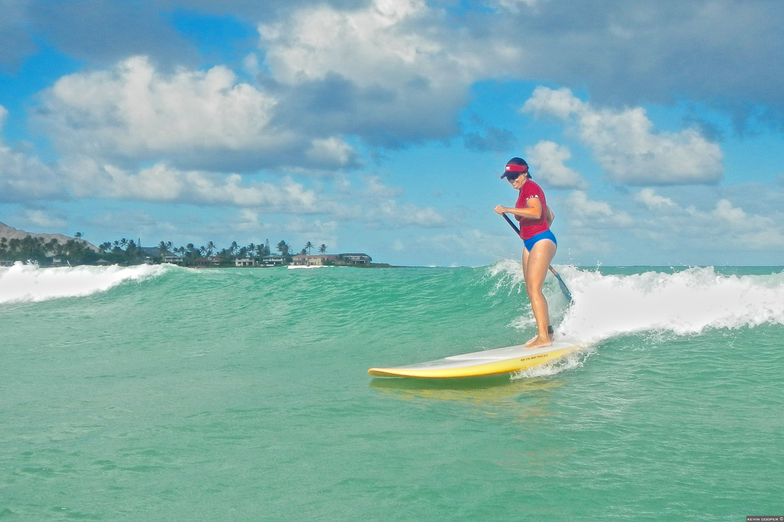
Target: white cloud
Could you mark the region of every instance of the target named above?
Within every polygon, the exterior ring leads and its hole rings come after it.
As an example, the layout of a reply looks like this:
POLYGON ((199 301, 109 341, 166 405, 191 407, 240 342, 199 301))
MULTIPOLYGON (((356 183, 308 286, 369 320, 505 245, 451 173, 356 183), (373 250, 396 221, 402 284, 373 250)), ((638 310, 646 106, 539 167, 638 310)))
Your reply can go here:
POLYGON ((205 72, 180 70, 170 75, 158 73, 145 57, 134 57, 121 62, 113 70, 77 73, 60 78, 51 89, 45 91, 43 118, 52 128, 58 141, 67 145, 68 150, 76 150, 118 153, 133 157, 143 152, 198 148, 217 149, 242 149, 266 144, 265 135, 275 100, 247 84, 237 83, 235 74, 224 66, 217 66, 205 72))
POLYGON ((264 223, 260 220, 261 213, 248 208, 241 208, 238 213, 237 217, 234 222, 232 228, 238 230, 246 232, 256 232, 264 229, 265 227, 264 223))
POLYGON ((349 164, 355 157, 354 149, 339 137, 331 137, 324 139, 314 139, 306 154, 314 163, 326 166, 334 166, 338 167, 349 164))
MULTIPOLYGON (((446 218, 433 208, 398 201, 394 198, 402 195, 402 190, 384 185, 378 176, 363 177, 364 186, 356 189, 343 178, 339 178, 337 194, 326 193, 319 183, 317 190, 286 178, 277 183, 248 182, 239 174, 221 175, 205 171, 181 170, 164 163, 158 163, 135 172, 124 169, 112 164, 99 162, 84 156, 70 158, 62 163, 62 176, 66 179, 72 193, 79 198, 96 198, 240 207, 240 217, 237 226, 246 231, 263 226, 257 216, 262 213, 321 214, 340 221, 361 221, 372 226, 399 227, 439 227, 447 224, 446 218)), ((335 221, 322 222, 324 235, 330 231, 335 221)))
POLYGON ((526 156, 532 168, 532 172, 536 172, 536 181, 544 180, 544 184, 557 188, 588 189, 588 184, 579 173, 563 164, 571 158, 571 153, 568 147, 559 145, 550 141, 542 140, 533 147, 526 147, 526 156))
POLYGON ((259 24, 260 44, 265 52, 265 64, 282 97, 280 117, 293 127, 331 129, 333 133, 357 135, 374 145, 397 147, 408 142, 447 138, 459 132, 458 112, 466 105, 470 84, 489 75, 495 76, 518 56, 512 46, 492 34, 481 36, 467 32, 456 34, 454 28, 444 24, 446 13, 429 7, 423 0, 375 0, 358 9, 339 9, 326 4, 298 9, 279 22, 259 24))
MULTIPOLYGON (((160 159, 192 161, 219 153, 235 153, 253 156, 274 155, 290 150, 299 143, 291 132, 275 127, 271 123, 277 101, 274 97, 238 80, 235 74, 223 65, 204 71, 180 69, 169 75, 156 70, 145 57, 137 56, 121 62, 110 70, 75 73, 61 78, 53 86, 42 93, 43 102, 36 118, 52 136, 59 148, 66 154, 85 154, 97 157, 119 156, 136 159, 160 159)), ((341 150, 334 149, 329 161, 344 160, 350 155, 345 148, 341 150)), ((313 145, 319 151, 320 144, 313 145)))
POLYGON ((418 242, 420 248, 433 249, 446 254, 453 254, 457 257, 472 256, 479 252, 490 257, 501 258, 506 257, 509 251, 509 240, 495 235, 489 235, 478 229, 468 229, 448 234, 441 234, 425 238, 420 238, 418 242))
POLYGON ((316 193, 287 178, 277 185, 266 183, 245 184, 239 174, 219 175, 202 171, 183 171, 162 163, 142 169, 137 174, 110 164, 100 163, 85 157, 65 161, 63 167, 69 178, 73 193, 79 198, 102 198, 215 205, 228 205, 244 207, 261 207, 268 212, 303 212, 310 213, 322 210, 316 193))
POLYGON ((447 220, 432 207, 422 207, 409 203, 399 204, 394 200, 390 199, 386 199, 370 205, 368 209, 368 220, 389 224, 396 227, 406 227, 411 226, 428 228, 429 227, 439 227, 447 224, 447 220))
POLYGON ((27 223, 40 230, 56 230, 65 228, 67 225, 67 221, 61 217, 51 215, 51 213, 40 209, 25 209, 20 217, 20 223, 27 223))
POLYGON ((729 200, 725 199, 722 199, 717 202, 716 207, 710 214, 718 221, 728 226, 732 226, 740 228, 746 228, 749 224, 749 217, 742 208, 733 206, 729 200))
POLYGON ((303 235, 309 235, 320 237, 319 241, 324 242, 323 238, 328 236, 330 241, 334 241, 334 237, 338 230, 338 223, 333 220, 324 221, 317 219, 307 219, 299 215, 294 215, 288 219, 284 227, 284 230, 297 233, 303 235))
POLYGON ((248 53, 242 61, 243 68, 245 72, 252 76, 259 75, 260 69, 257 53, 248 53))
POLYGON ((709 213, 709 219, 713 219, 724 232, 723 244, 726 244, 728 248, 733 247, 743 247, 752 250, 766 250, 784 247, 784 223, 771 217, 758 215, 748 215, 741 207, 735 207, 727 200, 722 199, 717 204, 715 209, 709 213))
POLYGON ((784 221, 775 217, 748 213, 725 198, 719 199, 712 210, 699 210, 696 206, 681 207, 671 199, 660 196, 647 187, 633 196, 635 200, 644 204, 647 209, 654 213, 655 219, 647 223, 648 233, 670 243, 674 240, 687 242, 693 247, 708 249, 741 247, 756 250, 784 247, 784 221))
POLYGON ((647 118, 645 109, 639 107, 620 111, 608 109, 596 109, 592 105, 577 98, 566 88, 555 90, 540 86, 535 89, 533 94, 520 111, 542 117, 552 117, 573 123, 579 138, 592 152, 614 182, 632 185, 657 185, 703 183, 712 183, 721 180, 723 155, 718 145, 707 141, 695 129, 686 129, 678 133, 654 132, 652 122, 647 118))
POLYGON ((440 80, 431 68, 443 69, 445 65, 440 54, 448 51, 435 40, 407 29, 406 23, 413 22, 427 14, 428 10, 423 0, 375 0, 366 8, 353 11, 341 11, 324 4, 299 10, 289 20, 275 24, 263 24, 259 26, 259 32, 267 49, 266 60, 278 80, 288 83, 296 83, 325 77, 329 73, 336 73, 362 86, 378 84, 388 86, 407 81, 416 73, 433 80, 440 80))
MULTIPOLYGON (((0 139, 0 201, 14 201, 35 198, 65 198, 66 194, 61 180, 54 169, 36 157, 30 157, 26 153, 12 150, 0 139)), ((8 114, 7 109, 0 104, 0 131, 8 114)))
POLYGON ((635 200, 644 204, 648 209, 655 210, 673 208, 677 206, 672 199, 657 195, 654 190, 649 188, 643 189, 634 196, 635 200))
POLYGON ((384 184, 381 177, 376 175, 369 175, 362 178, 366 188, 360 193, 364 196, 369 197, 397 197, 403 195, 404 189, 397 187, 391 187, 384 184))
POLYGON ((398 228, 407 227, 429 228, 447 226, 449 221, 433 207, 423 207, 412 203, 400 202, 399 198, 403 196, 405 191, 401 188, 384 184, 381 176, 375 175, 359 176, 361 184, 355 187, 345 176, 337 176, 332 185, 337 192, 337 196, 334 201, 340 201, 340 205, 336 203, 330 208, 331 216, 342 221, 361 221, 371 228, 386 227, 398 228))
POLYGON ((29 157, 23 153, 14 151, 0 142, 0 201, 13 201, 29 199, 66 198, 64 188, 54 170, 35 157, 29 157))
MULTIPOLYGON (((137 56, 122 61, 109 70, 81 72, 62 77, 53 86, 42 93, 43 102, 36 114, 37 121, 51 136, 63 155, 86 155, 95 158, 106 158, 115 163, 129 159, 140 161, 165 161, 182 169, 213 170, 255 170, 262 167, 293 167, 330 170, 357 165, 357 153, 336 133, 318 126, 297 130, 274 120, 280 101, 277 96, 238 80, 234 72, 223 66, 216 66, 206 71, 179 69, 169 74, 158 71, 145 56, 137 56)), ((249 55, 243 63, 246 68, 254 69, 254 55, 249 55)))
POLYGON ((490 0, 489 5, 496 8, 514 13, 519 13, 525 7, 529 8, 537 6, 537 5, 544 0, 490 0))
POLYGON ((700 225, 711 231, 713 236, 720 236, 724 245, 728 248, 740 246, 755 250, 761 250, 784 246, 784 223, 769 216, 755 215, 749 214, 740 207, 736 207, 728 199, 720 199, 713 210, 706 212, 699 211, 693 207, 688 207, 686 211, 695 224, 700 225))
POLYGON ((602 201, 590 200, 585 192, 581 191, 574 191, 567 197, 566 202, 568 209, 570 226, 581 228, 625 228, 634 224, 634 220, 624 211, 616 211, 607 203, 602 201))

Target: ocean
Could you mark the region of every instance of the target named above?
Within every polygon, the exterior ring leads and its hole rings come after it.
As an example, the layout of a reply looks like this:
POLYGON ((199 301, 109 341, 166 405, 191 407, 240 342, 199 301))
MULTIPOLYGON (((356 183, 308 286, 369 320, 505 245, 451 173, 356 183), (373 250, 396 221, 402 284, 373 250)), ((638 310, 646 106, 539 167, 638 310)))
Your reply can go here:
POLYGON ((551 276, 545 285, 557 334, 585 340, 587 348, 554 364, 513 375, 441 381, 371 378, 367 368, 411 363, 525 342, 535 331, 518 263, 506 259, 490 266, 466 268, 187 269, 171 266, 41 268, 21 265, 0 269, 0 521, 94 520, 111 521, 471 521, 483 520, 594 521, 742 521, 748 515, 784 515, 784 272, 782 268, 556 267, 575 298, 569 307, 551 276))

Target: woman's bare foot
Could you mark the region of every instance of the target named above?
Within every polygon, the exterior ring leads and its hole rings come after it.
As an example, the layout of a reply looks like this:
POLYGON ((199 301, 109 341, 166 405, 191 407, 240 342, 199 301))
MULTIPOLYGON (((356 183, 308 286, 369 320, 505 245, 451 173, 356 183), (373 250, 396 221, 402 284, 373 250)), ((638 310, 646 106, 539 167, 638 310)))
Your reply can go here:
POLYGON ((546 347, 552 345, 552 339, 549 337, 543 337, 537 336, 529 341, 524 345, 524 349, 530 349, 546 347))

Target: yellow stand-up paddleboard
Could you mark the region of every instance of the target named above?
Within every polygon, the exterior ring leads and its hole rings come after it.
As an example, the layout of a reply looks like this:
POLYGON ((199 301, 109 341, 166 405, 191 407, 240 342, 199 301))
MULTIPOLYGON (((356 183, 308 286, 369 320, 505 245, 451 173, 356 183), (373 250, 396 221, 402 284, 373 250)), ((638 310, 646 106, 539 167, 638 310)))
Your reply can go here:
POLYGON ((531 349, 526 349, 521 345, 463 354, 417 364, 386 368, 372 368, 367 371, 371 376, 390 377, 445 378, 484 376, 500 374, 523 370, 549 362, 576 351, 583 347, 582 343, 566 340, 559 340, 547 347, 531 349))

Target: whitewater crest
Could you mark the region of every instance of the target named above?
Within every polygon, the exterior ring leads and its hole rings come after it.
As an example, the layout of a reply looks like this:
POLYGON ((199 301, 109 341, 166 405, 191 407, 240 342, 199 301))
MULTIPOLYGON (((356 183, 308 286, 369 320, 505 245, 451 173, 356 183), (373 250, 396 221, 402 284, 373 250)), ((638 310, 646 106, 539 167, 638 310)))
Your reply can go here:
POLYGON ((104 267, 88 266, 41 268, 34 264, 17 263, 10 267, 0 269, 0 304, 16 302, 37 302, 60 298, 88 296, 97 293, 106 291, 124 282, 133 281, 140 281, 161 275, 168 270, 177 269, 168 265, 141 265, 128 267, 112 266, 104 267))
MULTIPOLYGON (((560 335, 591 343, 622 335, 656 331, 684 335, 700 334, 708 329, 753 327, 765 324, 784 324, 784 272, 765 275, 733 275, 721 274, 713 267, 696 267, 673 272, 648 269, 640 273, 624 274, 602 274, 600 270, 586 270, 571 266, 559 266, 558 269, 575 299, 560 318, 561 311, 551 303, 551 315, 560 322, 557 329, 560 335)), ((510 279, 509 271, 520 269, 509 264, 497 264, 490 268, 489 273, 516 287, 519 282, 510 279)), ((518 328, 529 328, 533 323, 532 317, 524 316, 515 320, 511 326, 518 328)))

